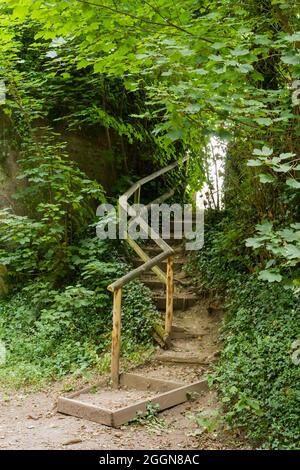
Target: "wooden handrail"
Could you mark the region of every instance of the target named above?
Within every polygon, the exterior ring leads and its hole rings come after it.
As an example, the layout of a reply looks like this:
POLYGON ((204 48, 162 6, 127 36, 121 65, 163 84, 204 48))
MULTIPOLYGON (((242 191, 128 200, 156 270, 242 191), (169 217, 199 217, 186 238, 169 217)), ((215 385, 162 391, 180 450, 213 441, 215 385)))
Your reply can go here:
POLYGON ((183 163, 187 161, 189 157, 187 156, 183 157, 181 161, 181 162, 176 161, 161 169, 153 173, 152 174, 141 179, 135 183, 125 192, 123 196, 125 196, 128 198, 134 194, 136 190, 152 180, 156 179, 166 173, 177 167, 181 163, 183 163))
POLYGON ((163 252, 146 262, 137 268, 131 271, 117 280, 113 283, 109 285, 107 289, 112 292, 117 289, 121 288, 126 284, 140 276, 144 272, 151 269, 152 267, 156 266, 162 261, 169 257, 173 252, 172 248, 171 250, 163 252))
MULTIPOLYGON (((136 242, 128 237, 127 230, 125 239, 137 254, 144 262, 142 265, 123 276, 108 286, 108 290, 112 292, 114 296, 113 307, 113 322, 112 341, 111 364, 111 375, 113 387, 118 388, 120 381, 120 355, 121 333, 121 309, 122 287, 129 282, 137 278, 144 272, 151 269, 166 286, 166 304, 165 327, 165 336, 170 335, 172 327, 173 311, 173 295, 174 291, 173 278, 173 259, 174 251, 153 229, 142 217, 145 210, 148 210, 152 203, 159 203, 169 198, 174 194, 173 190, 156 199, 145 207, 142 213, 137 214, 134 208, 128 203, 128 199, 133 195, 137 196, 134 201, 139 203, 140 199, 141 187, 145 184, 157 178, 179 166, 179 162, 176 161, 133 184, 123 195, 119 197, 119 215, 122 210, 131 217, 129 224, 130 225, 134 222, 138 222, 142 230, 161 248, 162 252, 150 260, 149 257, 136 242), (158 264, 167 258, 167 276, 158 266, 158 264)), ((182 163, 188 160, 188 155, 182 159, 182 163)))

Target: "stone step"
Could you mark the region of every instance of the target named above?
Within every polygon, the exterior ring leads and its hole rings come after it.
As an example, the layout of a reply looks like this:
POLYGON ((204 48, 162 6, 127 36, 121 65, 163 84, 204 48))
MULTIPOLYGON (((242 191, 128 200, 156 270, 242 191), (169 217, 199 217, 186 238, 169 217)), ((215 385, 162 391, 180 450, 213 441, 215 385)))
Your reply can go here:
MULTIPOLYGON (((173 309, 176 310, 183 310, 183 311, 192 306, 196 304, 197 300, 197 298, 195 295, 191 294, 186 295, 182 294, 175 294, 173 300, 173 309)), ((152 299, 158 309, 164 311, 166 307, 166 297, 162 295, 155 294, 155 291, 152 299)))

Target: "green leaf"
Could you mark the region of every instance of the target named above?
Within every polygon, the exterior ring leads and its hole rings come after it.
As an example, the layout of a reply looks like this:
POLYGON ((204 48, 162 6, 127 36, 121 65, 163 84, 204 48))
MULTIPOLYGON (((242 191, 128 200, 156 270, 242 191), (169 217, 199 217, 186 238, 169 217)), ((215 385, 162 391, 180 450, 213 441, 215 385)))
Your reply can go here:
POLYGON ((284 249, 286 256, 291 259, 300 259, 300 250, 297 246, 292 244, 288 244, 284 249))
POLYGON ((290 152, 287 153, 281 153, 279 156, 279 157, 281 160, 293 157, 297 154, 290 152))
POLYGON ((291 42, 295 42, 300 41, 300 31, 298 32, 297 32, 291 35, 285 35, 284 38, 286 41, 291 42))
POLYGON ((282 279, 282 277, 278 272, 269 270, 262 270, 259 274, 259 279, 270 282, 280 282, 282 279))
POLYGON ((275 172, 281 172, 285 173, 289 171, 290 171, 292 166, 288 164, 282 164, 277 167, 275 167, 273 168, 275 172))
POLYGON ((101 62, 97 62, 95 63, 94 64, 94 72, 99 73, 103 72, 103 63, 101 62))
POLYGON ((167 137, 168 137, 173 141, 180 140, 183 136, 183 130, 181 129, 173 129, 167 133, 167 137))
POLYGON ((273 178, 275 177, 269 174, 259 174, 259 176, 260 182, 264 184, 268 183, 272 183, 277 180, 275 179, 277 178, 273 178))
POLYGON ((255 44, 264 45, 268 45, 272 44, 272 40, 267 37, 269 36, 263 35, 258 35, 254 38, 254 42, 255 44))
POLYGON ((269 156, 272 155, 273 151, 273 149, 266 146, 263 146, 262 149, 254 149, 253 151, 253 155, 265 156, 269 156))
POLYGON ((214 49, 218 50, 222 48, 227 47, 227 43, 223 42, 217 42, 213 44, 210 46, 214 49))
POLYGON ((286 181, 286 184, 290 187, 297 189, 300 189, 300 181, 295 180, 297 179, 292 178, 288 178, 286 181))
POLYGON ((263 164, 263 162, 262 161, 257 159, 258 160, 248 160, 247 162, 247 166, 251 167, 255 167, 262 166, 263 164))
POLYGON ((198 75, 206 75, 209 73, 204 69, 201 68, 197 69, 193 72, 196 73, 198 75))
POLYGON ((232 50, 231 53, 234 56, 243 56, 248 54, 249 52, 249 50, 247 49, 235 48, 237 49, 232 50))
POLYGON ((246 247, 250 247, 254 249, 260 248, 262 245, 262 243, 259 238, 249 238, 247 239, 246 240, 246 244, 245 242, 246 247))
POLYGON ((195 114, 199 112, 201 108, 202 107, 198 104, 195 103, 191 104, 184 108, 183 111, 190 114, 195 114))
POLYGON ((291 52, 287 54, 282 56, 281 57, 282 62, 289 65, 300 65, 300 54, 298 53, 296 54, 291 52))
POLYGON ((273 123, 272 119, 268 118, 256 118, 255 121, 256 122, 261 125, 269 126, 273 123))
POLYGON ((15 18, 24 19, 27 15, 29 11, 29 6, 27 5, 20 5, 20 4, 16 6, 13 11, 13 18, 15 18))
POLYGON ((241 64, 238 66, 238 70, 242 73, 247 73, 255 69, 253 67, 251 64, 241 64))
POLYGON ((256 227, 256 228, 259 232, 259 233, 264 235, 268 234, 272 231, 273 225, 274 224, 270 221, 266 221, 261 224, 257 224, 256 227))

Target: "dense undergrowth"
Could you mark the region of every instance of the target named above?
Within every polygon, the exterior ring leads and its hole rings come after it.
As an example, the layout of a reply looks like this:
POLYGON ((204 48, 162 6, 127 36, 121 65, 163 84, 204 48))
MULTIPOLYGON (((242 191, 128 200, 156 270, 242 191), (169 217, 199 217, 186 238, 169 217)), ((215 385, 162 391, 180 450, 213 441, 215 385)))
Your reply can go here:
POLYGON ((204 247, 191 262, 191 267, 202 288, 225 294, 225 318, 222 330, 223 347, 220 360, 213 377, 214 382, 218 388, 225 413, 225 420, 231 426, 243 429, 247 435, 258 447, 276 449, 291 449, 300 447, 300 429, 299 422, 300 400, 299 390, 300 370, 292 356, 295 351, 295 342, 300 336, 300 312, 299 291, 285 288, 281 283, 266 283, 259 280, 257 274, 247 271, 247 254, 236 244, 234 250, 227 250, 231 235, 227 235, 225 227, 228 222, 225 217, 206 228, 204 247))
MULTIPOLYGON (((8 209, 1 210, 0 239, 1 286, 2 294, 0 301, 0 380, 6 385, 40 384, 68 373, 81 374, 93 365, 100 372, 109 370, 112 321, 112 295, 106 290, 109 284, 130 270, 125 251, 118 242, 96 238, 95 204, 105 200, 102 185, 89 179, 68 157, 64 145, 56 143, 52 134, 44 140, 40 140, 38 148, 33 139, 24 146, 23 155, 24 159, 20 161, 19 179, 27 181, 16 194, 29 215, 19 215, 8 209)), ((123 356, 131 361, 139 361, 151 347, 150 331, 156 315, 156 311, 151 301, 150 291, 139 282, 132 282, 123 288, 122 319, 123 356)))
MULTIPOLYGON (((73 283, 55 289, 49 281, 40 278, 15 291, 0 301, 0 334, 1 344, 5 346, 6 357, 0 368, 0 383, 16 387, 28 384, 38 385, 69 373, 80 376, 93 366, 94 371, 107 372, 110 366, 111 331, 112 325, 112 295, 105 289, 109 283, 130 268, 110 244, 94 238, 83 240, 76 256, 76 262, 80 259, 82 266, 76 268, 76 275, 73 283), (82 247, 89 245, 88 255, 82 247)), ((138 282, 133 282, 124 287, 122 306, 122 350, 125 361, 136 362, 140 361, 144 354, 151 350, 150 331, 157 312, 152 304, 149 290, 138 282)))

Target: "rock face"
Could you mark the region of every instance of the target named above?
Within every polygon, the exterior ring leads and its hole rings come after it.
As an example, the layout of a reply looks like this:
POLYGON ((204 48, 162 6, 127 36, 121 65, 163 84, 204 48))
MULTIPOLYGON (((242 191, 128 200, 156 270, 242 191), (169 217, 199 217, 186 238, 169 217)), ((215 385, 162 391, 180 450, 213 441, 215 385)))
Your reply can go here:
MULTIPOLYGON (((83 134, 69 133, 60 128, 61 139, 67 143, 67 150, 71 159, 77 163, 80 169, 86 173, 89 178, 97 180, 105 189, 109 193, 116 179, 116 173, 112 156, 108 154, 106 139, 105 134, 91 137, 83 134)), ((20 215, 26 215, 26 210, 13 196, 24 183, 17 179, 18 169, 18 153, 14 148, 10 122, 5 115, 2 114, 0 109, 0 210, 6 208, 10 208, 16 213, 20 215)), ((8 287, 6 280, 7 270, 5 266, 0 265, 0 296, 8 294, 8 287)))
POLYGON ((17 189, 19 183, 16 178, 17 172, 17 153, 12 149, 10 132, 9 131, 9 123, 6 117, 0 115, 0 208, 7 207, 11 207, 15 209, 16 204, 12 196, 17 189))
POLYGON ((67 149, 71 159, 77 163, 79 167, 90 179, 94 179, 102 185, 108 194, 110 194, 112 186, 114 185, 118 177, 115 165, 116 162, 112 153, 108 148, 105 133, 101 133, 97 136, 93 136, 70 132, 66 133, 62 131, 61 133, 63 141, 67 142, 67 149))
MULTIPOLYGON (((68 151, 70 158, 76 162, 81 170, 90 178, 99 182, 109 194, 112 186, 116 183, 117 173, 115 166, 115 161, 111 152, 108 147, 105 131, 99 132, 98 135, 88 135, 83 132, 67 132, 64 128, 57 129, 62 141, 66 142, 68 151)), ((16 178, 18 171, 18 152, 13 148, 12 141, 13 138, 11 130, 11 125, 7 118, 2 114, 0 109, 0 208, 7 207, 11 207, 18 213, 23 213, 22 208, 18 206, 16 202, 12 197, 21 183, 16 178)))

